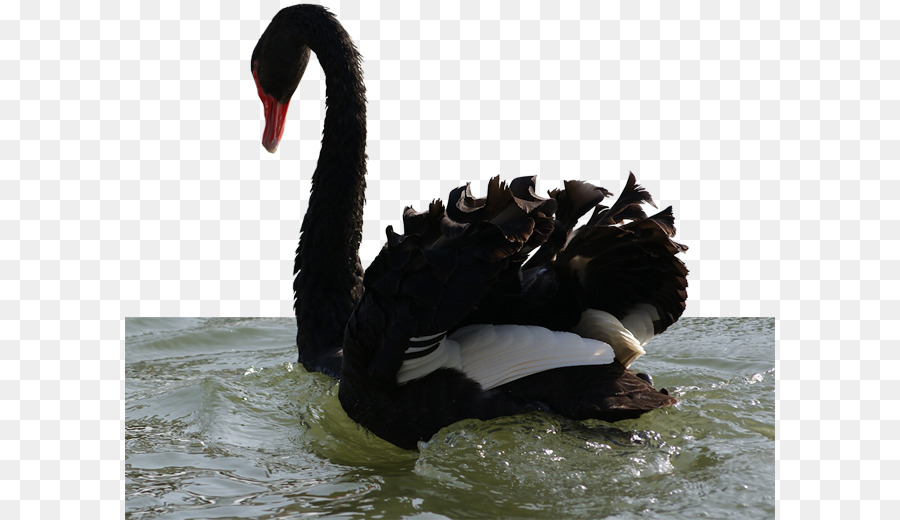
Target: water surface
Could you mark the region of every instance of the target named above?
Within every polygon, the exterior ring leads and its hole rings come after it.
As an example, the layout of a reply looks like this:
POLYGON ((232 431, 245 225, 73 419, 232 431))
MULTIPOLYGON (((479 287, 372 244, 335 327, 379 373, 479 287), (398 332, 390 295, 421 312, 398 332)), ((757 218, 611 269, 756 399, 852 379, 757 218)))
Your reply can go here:
POLYGON ((540 413, 485 421, 465 421, 449 426, 415 452, 401 450, 359 429, 344 413, 337 399, 337 383, 329 377, 304 371, 296 362, 294 319, 138 318, 126 320, 126 515, 130 518, 291 518, 317 516, 356 518, 562 518, 774 518, 775 425, 774 320, 765 318, 684 318, 646 346, 647 353, 632 368, 652 374, 658 387, 665 387, 682 400, 678 406, 622 422, 575 421, 540 413))

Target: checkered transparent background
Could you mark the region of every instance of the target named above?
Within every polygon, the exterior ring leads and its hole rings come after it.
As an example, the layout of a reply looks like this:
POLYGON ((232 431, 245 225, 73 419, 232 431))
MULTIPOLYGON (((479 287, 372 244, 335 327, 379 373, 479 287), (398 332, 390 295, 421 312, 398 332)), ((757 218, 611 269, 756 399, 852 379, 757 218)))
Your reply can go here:
MULTIPOLYGON (((691 275, 687 316, 777 316, 778 324, 777 498, 784 518, 886 517, 900 505, 900 371, 898 282, 900 221, 900 4, 889 2, 578 2, 430 3, 349 0, 328 3, 362 49, 369 101, 369 184, 362 256, 366 263, 377 253, 386 224, 396 223, 405 204, 419 205, 468 180, 479 190, 490 176, 538 175, 541 191, 568 177, 589 180, 617 192, 631 170, 662 205, 674 205, 691 275)), ((123 316, 291 316, 291 260, 317 154, 324 107, 323 75, 313 62, 295 96, 281 150, 272 157, 261 148, 262 111, 249 70, 249 57, 258 36, 282 3, 172 2, 7 2, 0 10, 0 296, 3 348, 0 357, 0 505, 6 517, 115 517, 123 515, 123 316)))

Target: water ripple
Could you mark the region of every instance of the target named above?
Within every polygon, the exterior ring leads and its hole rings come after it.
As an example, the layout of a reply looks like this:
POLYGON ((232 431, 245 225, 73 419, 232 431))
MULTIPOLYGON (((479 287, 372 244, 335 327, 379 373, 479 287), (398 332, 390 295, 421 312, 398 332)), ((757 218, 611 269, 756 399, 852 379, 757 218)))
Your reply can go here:
POLYGON ((126 511, 129 518, 292 517, 296 516, 465 518, 502 517, 539 518, 621 518, 672 517, 752 518, 774 515, 774 321, 765 319, 684 319, 651 343, 634 368, 651 373, 659 386, 664 386, 682 400, 676 407, 652 412, 639 419, 610 424, 599 421, 572 421, 545 412, 483 421, 463 421, 443 429, 416 452, 402 451, 359 428, 339 407, 336 381, 320 374, 311 374, 295 363, 294 320, 198 319, 126 319, 126 511))

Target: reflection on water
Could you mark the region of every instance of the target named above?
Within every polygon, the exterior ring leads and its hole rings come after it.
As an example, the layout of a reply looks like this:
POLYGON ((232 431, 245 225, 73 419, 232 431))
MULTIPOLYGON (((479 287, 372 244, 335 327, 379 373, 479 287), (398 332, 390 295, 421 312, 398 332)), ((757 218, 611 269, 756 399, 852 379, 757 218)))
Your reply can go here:
POLYGON ((451 518, 480 517, 666 517, 757 518, 774 516, 774 319, 685 318, 652 342, 633 368, 652 374, 656 383, 682 399, 677 407, 612 424, 595 421, 576 422, 541 413, 483 421, 464 421, 445 428, 416 452, 403 451, 359 429, 339 407, 336 381, 320 374, 311 374, 295 363, 294 319, 152 319, 126 320, 126 512, 129 518, 248 518, 318 514, 352 517, 400 517, 426 513, 451 518))

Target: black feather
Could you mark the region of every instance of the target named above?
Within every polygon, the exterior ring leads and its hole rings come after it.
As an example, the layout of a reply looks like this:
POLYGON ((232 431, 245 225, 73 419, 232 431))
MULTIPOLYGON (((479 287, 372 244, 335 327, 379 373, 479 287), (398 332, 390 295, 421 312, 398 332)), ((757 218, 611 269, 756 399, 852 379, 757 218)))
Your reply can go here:
POLYGON ((398 383, 397 376, 413 338, 440 334, 471 323, 510 323, 538 325, 555 330, 571 330, 586 308, 597 308, 621 317, 631 305, 652 304, 661 316, 653 325, 660 333, 680 316, 685 309, 687 268, 674 256, 687 248, 673 241, 675 226, 671 206, 648 218, 640 206, 655 203, 631 174, 619 198, 609 207, 599 204, 611 193, 583 181, 567 181, 547 198, 536 195, 534 177, 520 177, 507 184, 495 177, 490 180, 485 197, 474 197, 468 184, 450 191, 446 206, 434 199, 423 212, 405 208, 401 234, 388 226, 386 244, 364 274, 357 253, 360 244, 365 190, 366 99, 358 50, 333 15, 321 6, 299 5, 279 11, 253 50, 251 65, 262 97, 288 105, 313 51, 325 72, 327 108, 319 160, 312 181, 312 191, 294 262, 298 353, 305 367, 341 377, 339 399, 350 417, 393 444, 411 449, 443 427, 463 418, 490 418, 544 408, 577 419, 592 417, 614 421, 677 402, 618 364, 567 367, 540 372, 487 391, 456 369, 440 369, 406 383, 398 383), (587 225, 575 230, 578 220, 592 211, 587 225))

